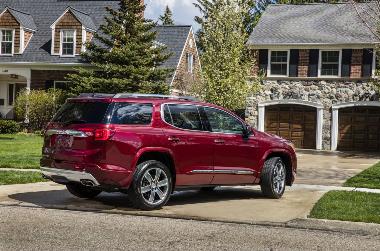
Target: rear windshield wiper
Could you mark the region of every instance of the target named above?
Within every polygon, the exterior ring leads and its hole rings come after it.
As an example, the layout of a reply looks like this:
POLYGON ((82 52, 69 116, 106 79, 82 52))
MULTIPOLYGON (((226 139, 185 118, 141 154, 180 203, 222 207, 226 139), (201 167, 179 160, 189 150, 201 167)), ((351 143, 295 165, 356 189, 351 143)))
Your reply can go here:
POLYGON ((87 121, 78 119, 74 120, 70 120, 63 123, 65 126, 73 124, 82 124, 87 123, 87 121))

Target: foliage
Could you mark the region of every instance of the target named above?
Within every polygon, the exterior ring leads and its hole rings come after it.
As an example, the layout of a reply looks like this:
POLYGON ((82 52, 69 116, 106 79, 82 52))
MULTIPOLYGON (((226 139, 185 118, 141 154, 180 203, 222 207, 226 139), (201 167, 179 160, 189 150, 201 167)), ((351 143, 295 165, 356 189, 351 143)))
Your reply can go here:
POLYGON ((246 96, 256 87, 248 83, 248 78, 252 63, 246 55, 245 44, 248 35, 244 30, 243 18, 249 7, 247 4, 242 4, 241 0, 198 0, 198 6, 203 9, 204 16, 202 18, 202 42, 205 50, 201 56, 202 63, 203 83, 197 88, 196 93, 204 100, 235 110, 245 107, 246 96))
POLYGON ((22 184, 34 183, 39 182, 46 182, 49 180, 44 179, 39 172, 34 172, 30 171, 24 172, 26 171, 1 171, 0 169, 0 185, 22 184))
POLYGON ((66 94, 60 90, 48 89, 50 90, 32 90, 29 92, 26 90, 22 91, 16 98, 15 106, 16 118, 26 118, 26 114, 28 114, 29 123, 27 123, 27 129, 32 131, 36 131, 43 130, 47 124, 49 122, 60 107, 65 101, 66 97, 66 94))
POLYGON ((15 121, 11 120, 1 120, 0 118, 0 134, 14 134, 20 131, 21 129, 20 125, 15 121))
POLYGON ((1 155, 0 162, 0 171, 2 167, 3 168, 28 169, 39 169, 39 162, 41 158, 41 151, 42 147, 43 139, 40 135, 32 134, 19 133, 10 135, 8 134, 4 135, 0 135, 0 151, 1 155))
POLYGON ((351 187, 369 188, 372 189, 380 189, 380 162, 375 165, 367 169, 355 176, 349 179, 345 182, 344 186, 351 187))
POLYGON ((173 16, 173 14, 169 7, 170 6, 166 6, 166 7, 165 11, 163 15, 159 16, 159 20, 161 21, 162 25, 174 25, 173 16))
POLYGON ((380 223, 380 194, 370 193, 355 192, 341 191, 330 191, 323 196, 317 203, 312 210, 309 216, 313 218, 325 219, 349 221, 359 222, 380 223))
POLYGON ((153 21, 145 19, 141 14, 145 10, 145 6, 140 4, 140 0, 121 0, 119 4, 119 9, 115 10, 107 8, 109 14, 105 19, 105 23, 100 26, 100 30, 94 34, 94 39, 86 45, 87 49, 82 55, 83 61, 91 64, 94 68, 81 68, 78 73, 69 75, 67 79, 73 83, 71 91, 73 94, 98 92, 107 93, 130 92, 153 93, 168 93, 168 88, 166 81, 172 70, 159 67, 171 56, 166 51, 166 47, 159 45, 155 42, 157 33, 153 30, 156 25, 153 21))

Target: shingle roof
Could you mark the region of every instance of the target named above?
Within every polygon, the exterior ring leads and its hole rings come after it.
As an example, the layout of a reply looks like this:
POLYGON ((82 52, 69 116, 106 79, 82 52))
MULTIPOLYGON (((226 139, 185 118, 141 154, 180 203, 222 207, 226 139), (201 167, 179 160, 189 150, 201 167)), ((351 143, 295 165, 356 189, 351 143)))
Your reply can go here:
POLYGON ((97 30, 97 27, 92 19, 89 15, 89 14, 82 12, 74 8, 70 7, 70 10, 73 14, 83 26, 89 29, 93 30, 97 30))
MULTIPOLYGON (((257 46, 262 45, 276 45, 299 44, 371 44, 379 42, 357 13, 353 4, 316 4, 294 5, 285 5, 277 4, 275 5, 270 5, 264 13, 249 39, 248 44, 257 46)), ((370 4, 359 4, 358 10, 362 13, 364 9, 370 8, 370 4)), ((375 27, 375 24, 370 20, 366 20, 371 27, 375 27)))
POLYGON ((180 59, 183 50, 192 26, 177 26, 159 26, 155 28, 157 32, 157 41, 167 46, 168 51, 172 53, 172 56, 162 65, 165 67, 176 68, 180 59))
POLYGON ((29 29, 34 31, 37 30, 37 27, 34 21, 32 16, 29 13, 23 12, 9 7, 7 8, 9 11, 13 16, 24 28, 29 29))
MULTIPOLYGON (((80 63, 80 57, 71 58, 67 58, 51 55, 51 26, 65 11, 69 7, 79 20, 84 23, 91 29, 97 30, 101 23, 103 23, 106 13, 105 9, 107 6, 117 10, 119 1, 103 0, 26 0, 0 0, 0 10, 3 10, 7 7, 18 10, 18 12, 27 12, 33 17, 38 30, 32 38, 28 46, 22 55, 15 55, 11 57, 0 57, 0 63, 17 62, 28 63, 32 62, 45 63, 80 63)), ((166 67, 175 68, 178 64, 181 54, 191 27, 192 26, 162 26, 156 28, 158 35, 157 41, 167 46, 169 51, 173 53, 172 57, 163 65, 166 67)))

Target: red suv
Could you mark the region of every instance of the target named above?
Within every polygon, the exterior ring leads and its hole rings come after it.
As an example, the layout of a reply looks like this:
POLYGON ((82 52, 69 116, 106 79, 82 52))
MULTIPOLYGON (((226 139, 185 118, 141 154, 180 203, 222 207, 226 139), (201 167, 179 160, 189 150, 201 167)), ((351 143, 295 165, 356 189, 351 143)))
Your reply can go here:
POLYGON ((292 185, 295 177, 297 165, 295 150, 291 143, 279 137, 254 130, 236 115, 225 109, 211 104, 198 102, 191 98, 154 95, 126 94, 109 95, 105 94, 82 94, 77 98, 69 99, 55 116, 46 130, 41 165, 43 176, 55 182, 66 185, 69 192, 81 198, 94 198, 102 192, 125 192, 136 207, 147 210, 159 208, 166 204, 174 189, 197 188, 210 191, 218 186, 251 185, 259 184, 264 195, 271 198, 280 198, 285 190, 285 185, 292 185))

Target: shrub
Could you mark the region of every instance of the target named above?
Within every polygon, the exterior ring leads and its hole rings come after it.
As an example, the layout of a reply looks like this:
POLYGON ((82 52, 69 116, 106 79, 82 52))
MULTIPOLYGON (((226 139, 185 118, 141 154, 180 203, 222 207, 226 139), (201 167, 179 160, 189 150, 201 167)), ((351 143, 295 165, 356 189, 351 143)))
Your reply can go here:
POLYGON ((21 129, 20 125, 15 121, 11 120, 0 120, 0 134, 13 134, 18 133, 21 129))
POLYGON ((44 129, 47 124, 52 118, 56 112, 61 106, 65 101, 66 97, 65 93, 60 90, 55 90, 51 89, 46 91, 44 90, 31 90, 28 95, 26 90, 22 91, 16 98, 15 107, 16 117, 23 120, 26 116, 27 112, 28 114, 29 122, 26 126, 28 130, 33 131, 39 131, 44 129))

